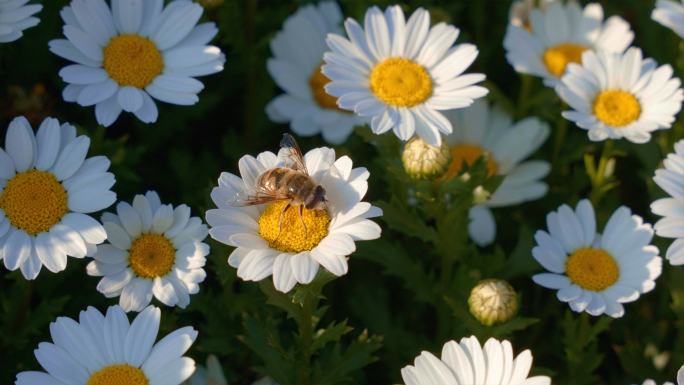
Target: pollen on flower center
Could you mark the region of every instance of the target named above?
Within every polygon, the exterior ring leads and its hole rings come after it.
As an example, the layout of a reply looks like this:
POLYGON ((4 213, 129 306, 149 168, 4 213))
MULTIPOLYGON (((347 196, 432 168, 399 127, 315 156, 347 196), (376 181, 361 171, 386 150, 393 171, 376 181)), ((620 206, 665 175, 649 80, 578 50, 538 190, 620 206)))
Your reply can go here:
POLYGON ((570 43, 563 43, 565 44, 560 44, 546 50, 543 57, 543 61, 549 72, 558 77, 562 76, 565 72, 565 69, 568 63, 581 63, 581 55, 588 47, 570 43))
MULTIPOLYGON (((447 171, 444 175, 444 179, 448 179, 461 172, 463 168, 463 162, 465 161, 468 166, 472 166, 478 158, 485 154, 485 151, 477 145, 469 144, 458 144, 451 147, 452 161, 447 171)), ((499 171, 496 163, 491 155, 487 161, 488 174, 487 177, 490 177, 494 175, 499 171)))
POLYGON ((596 249, 588 247, 577 250, 567 258, 566 265, 566 274, 571 282, 586 290, 601 291, 613 285, 619 279, 619 268, 612 256, 602 249, 596 249))
POLYGON ((57 181, 55 176, 47 172, 35 170, 24 173, 18 173, 8 181, 0 196, 0 209, 2 209, 12 225, 25 231, 29 234, 34 235, 47 231, 65 215, 68 209, 67 200, 67 194, 61 183, 57 181))
POLYGON ((117 365, 113 366, 109 366, 93 374, 88 381, 86 385, 148 385, 149 381, 141 369, 132 367, 128 365, 117 365))
POLYGON ((370 87, 374 94, 380 99, 390 105, 406 107, 411 107, 424 102, 427 98, 431 96, 433 89, 432 81, 427 71, 420 65, 410 60, 402 58, 390 58, 377 65, 372 71, 370 77, 370 87))
POLYGON ((150 40, 137 35, 120 35, 111 39, 108 44, 103 50, 104 57, 103 64, 103 68, 108 72, 109 76, 113 79, 121 86, 131 86, 139 88, 144 88, 163 72, 164 64, 161 54, 154 43, 150 40))
POLYGON ((171 243, 165 237, 155 234, 144 234, 133 243, 129 251, 129 263, 134 272, 140 277, 149 278, 154 278, 164 276, 172 270, 175 259, 175 251, 171 243))
POLYGON ((293 252, 297 253, 312 249, 320 243, 328 234, 328 225, 331 219, 325 210, 313 210, 303 209, 303 220, 308 232, 306 235, 299 213, 299 207, 292 206, 287 209, 282 217, 282 233, 280 229, 280 221, 281 213, 287 204, 287 202, 275 202, 266 207, 259 220, 260 229, 259 231, 262 238, 269 242, 271 247, 284 252, 293 252))
POLYGON ((624 126, 638 119, 641 113, 641 107, 638 100, 631 94, 627 92, 615 90, 608 90, 600 93, 594 101, 593 108, 594 113, 598 119, 609 125, 617 127, 624 126))
POLYGON ((309 85, 311 89, 313 97, 318 105, 323 108, 334 109, 349 113, 349 111, 340 109, 337 105, 337 98, 327 93, 323 87, 332 81, 322 73, 321 68, 325 63, 321 63, 312 74, 309 80, 309 85))

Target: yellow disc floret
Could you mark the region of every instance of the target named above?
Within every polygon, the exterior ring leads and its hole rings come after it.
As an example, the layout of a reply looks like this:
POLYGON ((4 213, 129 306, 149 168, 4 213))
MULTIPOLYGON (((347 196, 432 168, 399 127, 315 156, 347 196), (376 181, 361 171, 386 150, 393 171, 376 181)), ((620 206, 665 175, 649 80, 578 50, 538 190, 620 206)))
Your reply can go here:
POLYGON ((284 252, 293 252, 297 253, 312 249, 322 241, 328 234, 328 225, 331 219, 325 210, 309 210, 303 207, 303 221, 307 229, 306 234, 299 212, 299 207, 290 206, 282 216, 282 231, 281 233, 280 220, 281 214, 288 202, 276 202, 269 205, 263 212, 259 221, 260 229, 259 231, 262 238, 269 242, 271 247, 284 252))
POLYGON ((569 256, 566 262, 566 274, 571 282, 586 290, 601 291, 606 289, 614 284, 619 279, 619 268, 613 257, 604 250, 587 247, 579 249, 569 256))
POLYGON ((34 235, 47 231, 67 213, 67 194, 61 183, 57 181, 54 175, 44 171, 34 170, 24 173, 18 173, 8 182, 0 196, 0 209, 2 209, 12 225, 25 231, 29 234, 34 235))
POLYGON ((129 263, 134 272, 140 277, 149 278, 154 278, 163 276, 171 271, 175 260, 175 251, 171 243, 165 237, 155 234, 144 234, 133 243, 129 251, 129 263))
POLYGON ((601 92, 594 101, 593 108, 594 113, 598 119, 609 125, 617 127, 624 126, 638 119, 641 113, 641 107, 638 100, 631 94, 627 92, 615 90, 610 90, 601 92))
POLYGON ((121 86, 131 86, 139 88, 144 88, 163 72, 164 64, 161 54, 154 43, 150 40, 137 35, 120 35, 111 39, 108 44, 103 50, 104 57, 103 64, 103 68, 108 72, 109 76, 113 79, 121 86))
POLYGON ((128 365, 118 365, 114 366, 108 366, 92 375, 86 385, 148 385, 149 381, 142 370, 137 368, 134 368, 128 365))
POLYGON ((321 68, 323 64, 318 66, 309 79, 309 83, 314 99, 321 108, 334 109, 345 112, 350 112, 340 109, 337 105, 337 98, 327 93, 323 87, 332 81, 322 73, 321 68))
POLYGON ((549 72, 558 77, 562 76, 565 73, 565 69, 568 63, 581 63, 581 55, 588 47, 570 43, 563 43, 546 50, 543 57, 543 61, 549 72))
POLYGON ((376 96, 387 104, 395 106, 410 107, 423 103, 427 98, 431 96, 433 89, 432 81, 427 71, 420 65, 410 60, 401 58, 390 58, 377 65, 372 71, 370 77, 370 85, 371 89, 376 96))
MULTIPOLYGON (((448 170, 444 175, 444 179, 448 179, 461 172, 463 168, 463 162, 465 161, 468 166, 472 166, 478 158, 485 154, 485 151, 477 145, 469 144, 458 144, 451 147, 452 160, 448 170)), ((488 174, 487 177, 490 177, 494 175, 499 171, 496 163, 490 155, 487 161, 488 174)))

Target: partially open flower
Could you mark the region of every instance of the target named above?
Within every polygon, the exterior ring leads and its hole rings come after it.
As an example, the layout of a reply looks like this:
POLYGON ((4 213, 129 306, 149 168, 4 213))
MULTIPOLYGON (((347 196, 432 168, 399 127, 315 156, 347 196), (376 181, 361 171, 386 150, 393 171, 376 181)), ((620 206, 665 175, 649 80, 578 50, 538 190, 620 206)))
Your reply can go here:
POLYGON ((435 147, 428 144, 419 137, 414 137, 406 143, 402 157, 403 164, 406 171, 412 178, 417 179, 429 180, 438 178, 444 175, 453 159, 450 148, 446 142, 442 142, 441 146, 435 147))
POLYGON ((509 321, 517 312, 518 308, 517 299, 517 295, 514 289, 505 281, 497 279, 487 279, 481 281, 472 290, 468 301, 471 312, 476 319, 486 326, 490 326, 496 323, 503 323, 509 321))

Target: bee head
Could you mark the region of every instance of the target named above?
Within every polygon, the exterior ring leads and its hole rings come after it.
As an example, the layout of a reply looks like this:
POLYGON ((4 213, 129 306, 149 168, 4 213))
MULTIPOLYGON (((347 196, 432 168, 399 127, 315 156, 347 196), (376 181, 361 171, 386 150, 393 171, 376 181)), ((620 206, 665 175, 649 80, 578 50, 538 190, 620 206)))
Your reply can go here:
POLYGON ((305 202, 305 207, 310 210, 320 209, 324 209, 328 201, 326 198, 326 194, 327 192, 325 187, 321 185, 317 185, 312 192, 307 198, 305 202))

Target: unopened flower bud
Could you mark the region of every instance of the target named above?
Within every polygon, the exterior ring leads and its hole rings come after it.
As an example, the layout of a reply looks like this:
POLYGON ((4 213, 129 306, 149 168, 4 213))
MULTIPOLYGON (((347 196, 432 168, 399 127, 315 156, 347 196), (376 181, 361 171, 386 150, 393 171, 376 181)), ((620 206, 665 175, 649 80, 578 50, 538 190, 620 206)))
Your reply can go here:
POLYGON ((452 160, 452 155, 449 146, 443 141, 441 147, 433 147, 424 142, 420 137, 416 136, 405 145, 402 157, 403 164, 406 171, 412 178, 416 179, 429 180, 441 177, 447 171, 452 160))
POLYGON ((482 203, 486 201, 490 198, 491 194, 489 191, 485 190, 483 186, 477 186, 473 191, 473 202, 474 204, 478 204, 482 203))
POLYGON ((509 321, 517 312, 518 308, 516 291, 507 282, 497 279, 488 279, 480 281, 472 290, 468 301, 471 314, 484 325, 491 326, 497 323, 503 323, 509 321))

